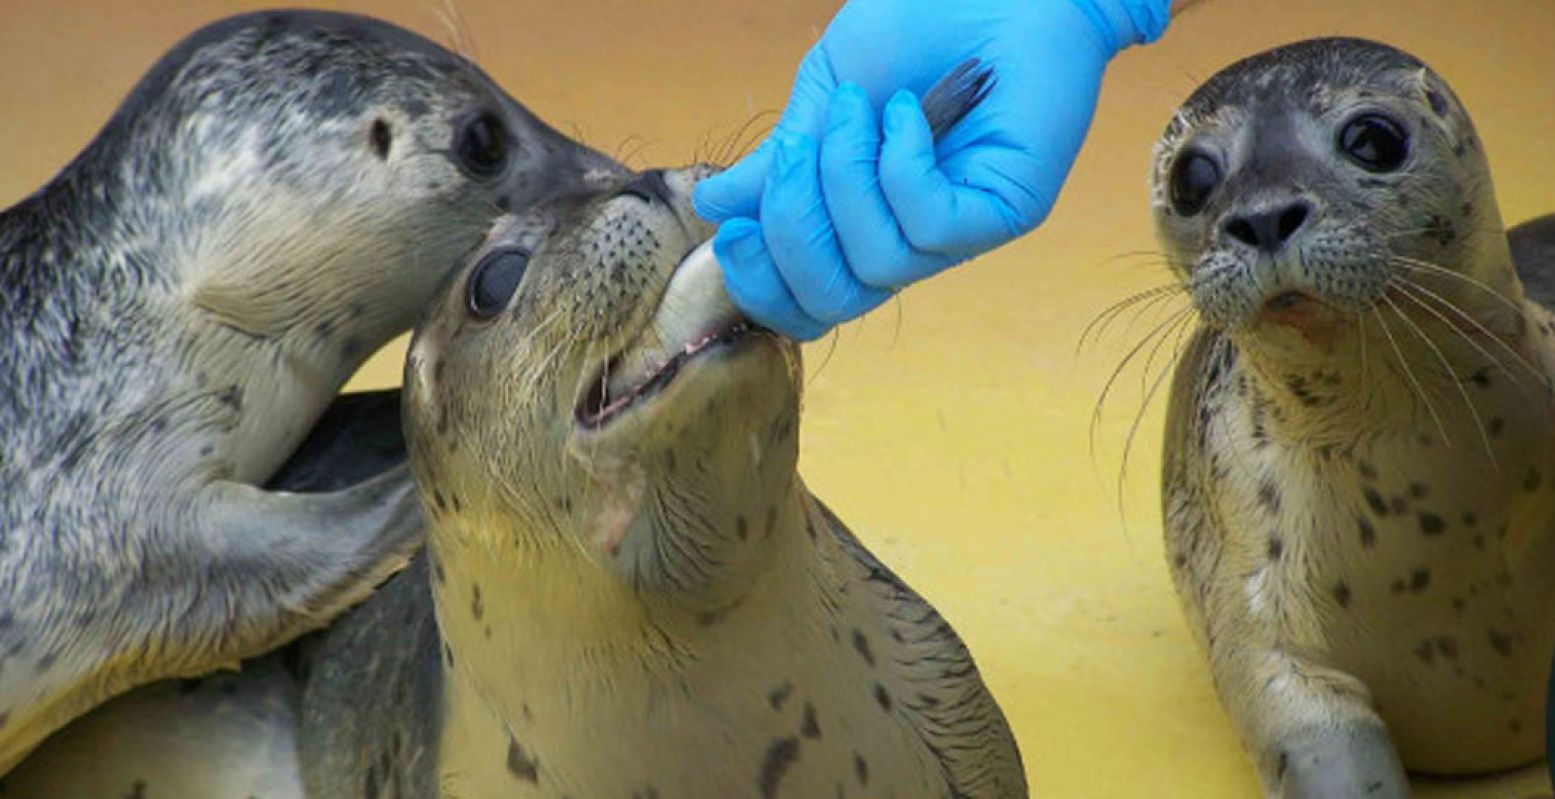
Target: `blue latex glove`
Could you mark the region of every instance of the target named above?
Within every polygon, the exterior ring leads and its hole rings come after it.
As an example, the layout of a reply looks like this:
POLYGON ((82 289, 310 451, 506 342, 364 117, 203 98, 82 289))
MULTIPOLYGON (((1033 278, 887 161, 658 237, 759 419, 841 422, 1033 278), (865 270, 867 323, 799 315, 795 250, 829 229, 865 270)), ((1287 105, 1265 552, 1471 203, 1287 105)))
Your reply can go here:
POLYGON ((1170 0, 850 0, 800 64, 788 106, 771 136, 750 156, 697 186, 694 198, 698 214, 722 225, 713 243, 732 300, 758 323, 806 341, 885 302, 896 290, 1020 236, 1044 221, 1078 152, 1093 113, 1104 67, 1113 55, 1130 44, 1157 39, 1167 24, 1170 0), (992 67, 996 82, 988 97, 935 145, 917 98, 944 74, 971 56, 992 67))

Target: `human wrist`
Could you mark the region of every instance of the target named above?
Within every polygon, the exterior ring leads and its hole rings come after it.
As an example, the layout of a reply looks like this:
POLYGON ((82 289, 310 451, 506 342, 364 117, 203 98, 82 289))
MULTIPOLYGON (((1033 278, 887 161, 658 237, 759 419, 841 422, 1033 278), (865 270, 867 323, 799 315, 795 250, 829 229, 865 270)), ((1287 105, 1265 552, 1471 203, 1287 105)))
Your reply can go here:
POLYGON ((1067 0, 1087 18, 1103 46, 1113 54, 1131 45, 1153 42, 1163 34, 1170 17, 1169 10, 1173 0, 1067 0))

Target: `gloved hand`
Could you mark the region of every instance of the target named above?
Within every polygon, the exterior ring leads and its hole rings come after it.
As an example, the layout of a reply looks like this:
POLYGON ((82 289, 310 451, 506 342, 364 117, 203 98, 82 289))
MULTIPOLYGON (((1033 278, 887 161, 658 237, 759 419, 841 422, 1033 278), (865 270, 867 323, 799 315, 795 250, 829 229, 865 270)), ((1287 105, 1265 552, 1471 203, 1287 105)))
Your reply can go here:
POLYGON ((696 187, 696 212, 722 225, 713 244, 732 300, 758 323, 804 341, 882 304, 896 290, 1015 238, 1040 224, 1051 208, 1089 126, 1106 63, 1124 46, 1156 39, 1166 27, 1170 0, 849 0, 800 64, 788 106, 770 137, 750 156, 696 187), (992 68, 996 82, 987 98, 935 145, 917 97, 943 75, 971 56, 992 68))

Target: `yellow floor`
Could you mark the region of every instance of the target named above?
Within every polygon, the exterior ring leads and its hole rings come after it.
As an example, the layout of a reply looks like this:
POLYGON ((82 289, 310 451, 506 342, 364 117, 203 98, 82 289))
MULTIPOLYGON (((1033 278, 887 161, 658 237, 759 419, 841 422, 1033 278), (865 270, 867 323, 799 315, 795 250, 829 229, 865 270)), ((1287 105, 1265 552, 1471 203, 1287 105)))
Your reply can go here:
MULTIPOLYGON (((1109 76, 1096 126, 1065 196, 1042 232, 923 287, 810 351, 802 473, 880 555, 942 609, 963 633, 1015 726, 1037 795, 1056 797, 1243 797, 1256 786, 1178 613, 1162 561, 1156 493, 1161 401, 1146 406, 1122 492, 1117 479, 1125 437, 1141 405, 1141 370, 1130 370, 1105 410, 1093 458, 1087 433, 1093 408, 1109 371, 1149 325, 1115 328, 1099 347, 1075 355, 1080 328, 1111 302, 1165 279, 1150 237, 1144 187, 1150 146, 1174 107, 1198 82, 1232 59, 1276 43, 1316 35, 1350 34, 1384 39, 1420 54, 1448 77, 1474 113, 1495 167, 1504 215, 1512 223, 1555 208, 1555 3, 1548 0, 1322 0, 1208 0, 1176 24, 1163 44, 1122 56, 1109 76)), ((822 0, 456 0, 484 67, 542 116, 639 166, 680 163, 710 152, 753 114, 780 106, 793 66, 836 4, 822 0)), ((27 194, 78 150, 153 58, 194 25, 252 3, 192 2, 175 9, 94 8, 87 2, 7 0, 0 22, 0 204, 27 194)), ((450 40, 438 0, 344 4, 450 40)), ((1421 787, 1420 796, 1524 797, 1549 791, 1540 772, 1495 781, 1421 787)), ((397 381, 402 347, 394 346, 366 367, 356 386, 383 386, 397 381)))

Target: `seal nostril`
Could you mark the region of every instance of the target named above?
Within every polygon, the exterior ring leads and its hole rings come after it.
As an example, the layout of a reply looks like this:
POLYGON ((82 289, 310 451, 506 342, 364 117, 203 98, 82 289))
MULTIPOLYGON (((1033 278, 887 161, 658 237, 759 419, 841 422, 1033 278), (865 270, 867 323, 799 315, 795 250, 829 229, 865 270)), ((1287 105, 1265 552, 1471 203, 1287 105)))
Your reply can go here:
POLYGON ((1310 206, 1304 202, 1297 202, 1283 208, 1238 216, 1227 222, 1224 227, 1225 234, 1250 247, 1271 254, 1279 251, 1305 223, 1310 213, 1310 206))
POLYGON ((1308 210, 1305 204, 1295 204, 1280 214, 1278 225, 1278 237, 1282 243, 1288 240, 1306 221, 1308 214, 1308 210))
POLYGON ((1225 228, 1228 235, 1250 246, 1257 247, 1259 243, 1257 234, 1250 223, 1246 219, 1238 218, 1228 223, 1225 228))

